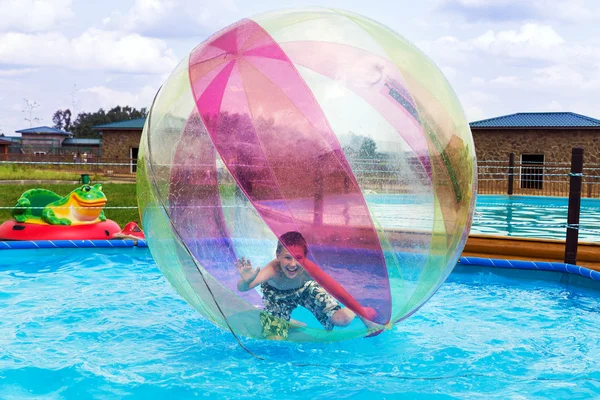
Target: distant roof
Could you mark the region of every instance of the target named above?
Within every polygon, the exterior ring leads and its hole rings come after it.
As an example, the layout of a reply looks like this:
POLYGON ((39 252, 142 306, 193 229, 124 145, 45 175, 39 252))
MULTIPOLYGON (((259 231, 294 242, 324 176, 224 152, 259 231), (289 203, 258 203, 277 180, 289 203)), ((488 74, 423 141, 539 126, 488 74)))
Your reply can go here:
POLYGON ((69 136, 72 134, 71 133, 50 127, 46 126, 39 126, 41 127, 37 127, 20 130, 15 131, 16 133, 27 134, 47 134, 58 135, 56 134, 69 136))
POLYGON ((2 136, 0 136, 0 144, 10 144, 14 142, 10 139, 10 138, 2 136))
POLYGON ((62 143, 63 146, 76 145, 84 145, 95 146, 99 146, 101 142, 101 139, 79 138, 66 138, 62 143))
POLYGON ((473 122, 469 123, 471 128, 600 128, 600 120, 570 112, 529 112, 525 113, 517 113, 473 122))
POLYGON ((117 122, 99 125, 93 126, 93 129, 98 130, 142 130, 144 126, 146 119, 145 117, 136 119, 117 122))

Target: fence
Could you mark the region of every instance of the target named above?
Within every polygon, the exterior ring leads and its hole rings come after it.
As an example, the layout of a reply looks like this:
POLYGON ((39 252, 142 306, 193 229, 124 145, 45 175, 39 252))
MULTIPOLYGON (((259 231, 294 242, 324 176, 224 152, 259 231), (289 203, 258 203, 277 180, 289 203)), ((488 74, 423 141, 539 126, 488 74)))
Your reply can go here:
MULTIPOLYGON (((575 148, 573 152, 572 163, 541 163, 529 162, 515 163, 513 153, 505 161, 478 161, 478 194, 519 194, 569 197, 569 205, 565 254, 565 262, 574 264, 576 260, 579 223, 580 197, 593 197, 600 198, 600 164, 583 164, 583 150, 575 148)), ((8 165, 13 168, 26 167, 37 170, 46 170, 68 172, 82 174, 98 174, 108 178, 134 180, 137 166, 137 159, 108 159, 100 157, 77 158, 67 155, 47 155, 39 156, 28 154, 0 154, 0 166, 8 165)), ((392 172, 377 163, 370 162, 363 165, 362 170, 357 172, 373 180, 380 179, 388 182, 392 180, 388 175, 392 172)))
POLYGON ((78 158, 71 155, 52 155, 48 154, 44 155, 22 154, 0 154, 0 165, 9 165, 15 169, 34 168, 37 170, 45 170, 59 172, 71 172, 77 174, 94 174, 101 175, 108 179, 127 180, 135 180, 137 165, 137 159, 113 159, 101 157, 97 157, 91 154, 84 156, 80 154, 78 158))
MULTIPOLYGON (((565 197, 569 195, 569 190, 571 163, 551 163, 515 162, 513 153, 506 160, 486 161, 478 161, 478 194, 504 194, 527 195, 554 196, 565 197)), ((600 198, 600 164, 583 163, 581 196, 589 198, 600 198)))
MULTIPOLYGON (((514 155, 510 156, 505 160, 486 160, 478 161, 478 194, 506 194, 551 196, 566 197, 569 193, 569 172, 571 168, 570 163, 522 163, 514 161, 514 155)), ((71 172, 78 174, 98 174, 110 179, 134 180, 137 167, 137 159, 112 159, 90 155, 83 157, 75 158, 71 155, 0 154, 0 164, 5 165, 10 165, 14 168, 36 167, 34 169, 71 172)), ((593 198, 600 198, 600 164, 584 163, 582 175, 582 197, 593 198)), ((390 181, 389 177, 382 178, 385 171, 374 171, 374 175, 381 176, 381 182, 390 181)), ((373 189, 377 190, 377 178, 373 178, 373 189)))

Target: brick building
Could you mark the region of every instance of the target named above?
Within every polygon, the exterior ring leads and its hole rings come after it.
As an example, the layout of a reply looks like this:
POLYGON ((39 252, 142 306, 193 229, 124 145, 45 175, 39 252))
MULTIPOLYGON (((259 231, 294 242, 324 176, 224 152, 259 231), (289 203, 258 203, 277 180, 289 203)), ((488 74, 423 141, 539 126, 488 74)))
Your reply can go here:
POLYGON ((0 150, 3 159, 19 161, 33 159, 38 160, 38 157, 44 157, 49 160, 59 161, 60 160, 66 161, 71 160, 71 157, 78 157, 81 159, 88 157, 98 157, 101 153, 101 139, 73 138, 71 133, 46 126, 42 126, 14 131, 22 136, 18 137, 1 137, 0 150))
POLYGON ((46 126, 42 126, 15 131, 21 134, 21 139, 20 144, 22 153, 27 154, 39 155, 54 154, 58 154, 62 145, 63 141, 72 135, 68 132, 46 126))
POLYGON ((8 154, 9 150, 9 147, 12 145, 13 141, 6 138, 2 135, 1 137, 0 135, 0 154, 8 154))
POLYGON ((515 153, 517 161, 526 161, 534 158, 546 163, 558 163, 569 162, 571 158, 571 147, 583 147, 585 151, 585 160, 592 163, 600 163, 600 120, 569 112, 540 112, 536 113, 519 113, 487 119, 470 123, 475 145, 478 160, 505 160, 511 152, 515 153))
MULTIPOLYGON (((515 154, 516 170, 517 175, 515 193, 522 194, 564 195, 568 187, 568 171, 572 147, 583 147, 585 164, 589 166, 600 163, 600 120, 570 112, 537 112, 533 113, 518 113, 472 122, 470 124, 479 163, 480 193, 505 193, 508 161, 510 152, 515 154), (498 188, 485 191, 493 186, 498 188)), ((130 163, 129 172, 135 173, 135 162, 145 118, 107 124, 93 127, 102 132, 103 159, 130 163)), ((600 176, 600 166, 598 171, 588 173, 587 184, 584 180, 584 195, 591 197, 600 196, 600 181, 591 180, 590 176, 600 176)))
POLYGON ((141 135, 146 118, 140 118, 131 120, 105 124, 92 127, 93 129, 99 131, 102 136, 102 156, 103 162, 129 163, 128 173, 136 173, 136 163, 141 135))
POLYGON ((519 113, 487 119, 470 123, 479 165, 480 194, 497 181, 506 188, 506 183, 501 180, 506 179, 509 154, 515 153, 515 194, 528 194, 565 195, 568 190, 568 175, 570 167, 572 147, 582 147, 584 151, 584 174, 584 189, 583 194, 589 197, 596 197, 599 187, 596 176, 600 175, 598 167, 600 160, 600 120, 570 112, 537 112, 533 113, 519 113))

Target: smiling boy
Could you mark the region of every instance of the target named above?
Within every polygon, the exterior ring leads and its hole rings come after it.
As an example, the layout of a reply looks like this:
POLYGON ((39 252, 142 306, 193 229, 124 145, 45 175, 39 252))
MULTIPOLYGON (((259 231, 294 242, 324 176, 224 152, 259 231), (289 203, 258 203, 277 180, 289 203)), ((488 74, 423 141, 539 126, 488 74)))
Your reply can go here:
POLYGON ((335 326, 343 327, 349 325, 355 317, 355 313, 347 308, 342 308, 339 303, 316 282, 304 269, 302 265, 308 252, 307 244, 303 236, 298 232, 288 232, 281 236, 276 249, 276 259, 270 262, 263 268, 253 269, 250 261, 242 258, 235 264, 241 277, 237 286, 239 291, 246 291, 260 285, 262 290, 265 308, 261 316, 264 336, 270 339, 279 340, 287 340, 290 317, 293 310, 299 306, 307 308, 327 330, 331 330, 335 326))

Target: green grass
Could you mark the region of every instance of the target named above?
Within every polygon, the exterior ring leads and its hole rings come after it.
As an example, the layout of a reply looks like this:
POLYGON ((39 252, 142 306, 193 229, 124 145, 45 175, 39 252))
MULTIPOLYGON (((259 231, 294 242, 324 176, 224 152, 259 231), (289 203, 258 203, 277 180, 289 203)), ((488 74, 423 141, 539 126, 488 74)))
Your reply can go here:
MULTIPOLYGON (((105 214, 107 218, 116 221, 122 228, 127 222, 134 221, 139 221, 139 214, 137 209, 110 209, 110 207, 127 206, 133 206, 137 207, 136 192, 136 185, 133 183, 103 183, 103 191, 107 197, 108 201, 105 207, 105 214)), ((31 185, 9 184, 0 184, 0 207, 13 207, 23 192, 33 188, 42 188, 50 190, 62 196, 65 196, 79 186, 75 184, 37 184, 31 185)), ((12 218, 10 213, 10 209, 0 209, 0 223, 12 218)), ((96 183, 93 179, 91 183, 96 183)))
MULTIPOLYGON (((16 164, 10 165, 0 165, 0 180, 58 180, 75 181, 79 180, 81 174, 77 172, 49 170, 36 168, 25 166, 20 166, 16 164)), ((102 176, 90 172, 89 174, 92 181, 98 182, 104 179, 102 176)))

